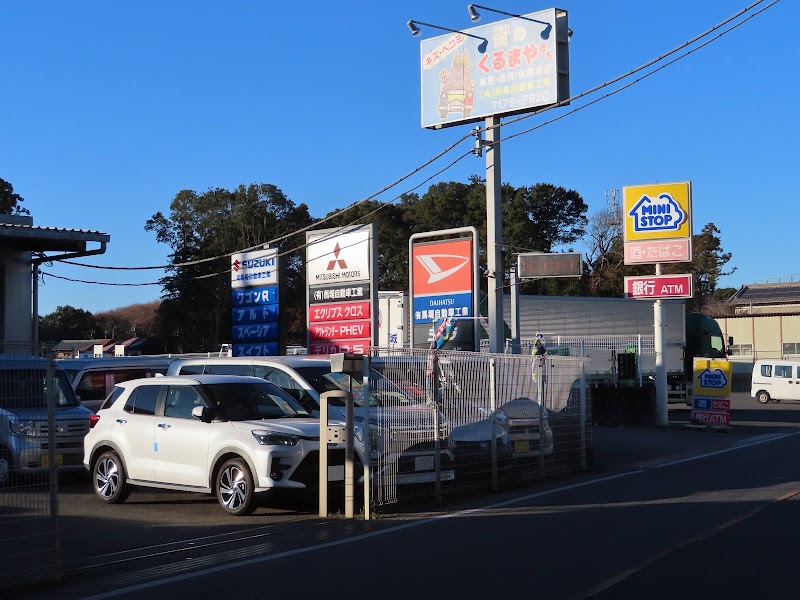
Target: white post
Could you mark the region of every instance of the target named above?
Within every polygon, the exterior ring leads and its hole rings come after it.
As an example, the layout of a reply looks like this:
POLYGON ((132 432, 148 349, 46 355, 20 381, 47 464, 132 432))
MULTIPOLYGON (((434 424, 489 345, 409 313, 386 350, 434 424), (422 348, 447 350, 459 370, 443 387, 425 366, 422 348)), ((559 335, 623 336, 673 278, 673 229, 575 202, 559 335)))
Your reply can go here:
MULTIPOLYGON (((666 342, 664 319, 664 308, 662 299, 657 299, 654 304, 654 329, 656 392, 656 425, 664 427, 668 426, 668 402, 666 368, 665 362, 666 342)), ((661 275, 661 264, 656 262, 656 276, 661 275)))

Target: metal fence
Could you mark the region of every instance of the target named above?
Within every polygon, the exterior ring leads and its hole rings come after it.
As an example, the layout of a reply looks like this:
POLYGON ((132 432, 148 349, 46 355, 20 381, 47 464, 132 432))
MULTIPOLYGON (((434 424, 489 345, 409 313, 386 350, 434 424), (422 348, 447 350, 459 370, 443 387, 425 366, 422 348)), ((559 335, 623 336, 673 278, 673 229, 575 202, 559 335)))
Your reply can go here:
POLYGON ((590 416, 584 373, 585 358, 554 356, 537 357, 479 353, 373 348, 369 365, 387 379, 371 381, 371 391, 382 403, 373 416, 371 504, 378 506, 407 498, 435 496, 449 492, 489 487, 495 489, 531 480, 587 470, 591 445, 590 416))
POLYGON ((0 590, 13 587, 30 581, 59 580, 60 560, 57 465, 64 459, 56 443, 62 424, 57 420, 56 407, 64 398, 64 389, 54 382, 54 359, 47 346, 22 343, 0 342, 0 557, 0 590))

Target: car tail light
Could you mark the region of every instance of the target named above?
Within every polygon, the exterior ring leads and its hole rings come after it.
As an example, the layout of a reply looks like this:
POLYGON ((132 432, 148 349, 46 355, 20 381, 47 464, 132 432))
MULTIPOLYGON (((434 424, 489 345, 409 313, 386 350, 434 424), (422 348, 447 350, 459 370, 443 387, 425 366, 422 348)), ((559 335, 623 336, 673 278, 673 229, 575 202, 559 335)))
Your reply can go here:
POLYGON ((89 423, 90 429, 94 427, 99 421, 100 420, 100 416, 96 414, 92 414, 89 418, 89 423))

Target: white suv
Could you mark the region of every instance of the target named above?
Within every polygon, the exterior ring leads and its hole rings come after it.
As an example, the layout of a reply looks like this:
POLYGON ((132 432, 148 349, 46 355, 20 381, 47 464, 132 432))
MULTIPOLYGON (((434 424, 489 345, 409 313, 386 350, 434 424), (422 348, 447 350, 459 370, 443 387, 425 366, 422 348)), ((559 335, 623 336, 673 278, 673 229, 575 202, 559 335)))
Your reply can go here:
MULTIPOLYGON (((224 510, 233 515, 247 515, 257 507, 257 496, 275 488, 302 489, 318 486, 319 460, 319 419, 312 417, 292 398, 273 384, 259 378, 221 375, 198 375, 137 379, 119 383, 104 404, 91 419, 91 428, 84 440, 84 466, 90 472, 96 494, 107 503, 124 502, 133 486, 150 487, 215 494, 224 510)), ((329 445, 329 481, 343 480, 344 444, 329 445)))

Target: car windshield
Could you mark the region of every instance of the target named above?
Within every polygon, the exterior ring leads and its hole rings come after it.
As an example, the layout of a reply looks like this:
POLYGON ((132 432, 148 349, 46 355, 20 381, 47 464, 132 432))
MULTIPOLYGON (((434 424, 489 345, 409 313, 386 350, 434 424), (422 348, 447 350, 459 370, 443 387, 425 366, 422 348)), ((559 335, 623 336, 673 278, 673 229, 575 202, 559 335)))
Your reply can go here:
MULTIPOLYGON (((321 367, 297 367, 296 370, 319 394, 326 392, 340 390, 347 391, 351 391, 353 395, 353 401, 356 406, 363 406, 363 395, 362 384, 345 373, 333 373, 328 369, 321 367)), ((370 395, 370 406, 375 407, 379 406, 378 400, 370 395)))
MULTIPOLYGON (((0 370, 0 408, 47 408, 47 387, 46 368, 17 368, 0 370)), ((55 407, 71 407, 80 405, 63 370, 57 369, 54 372, 55 407)))
POLYGON ((228 420, 238 421, 299 417, 306 417, 310 416, 308 412, 290 396, 267 382, 234 382, 206 385, 205 389, 213 402, 217 405, 228 420))

